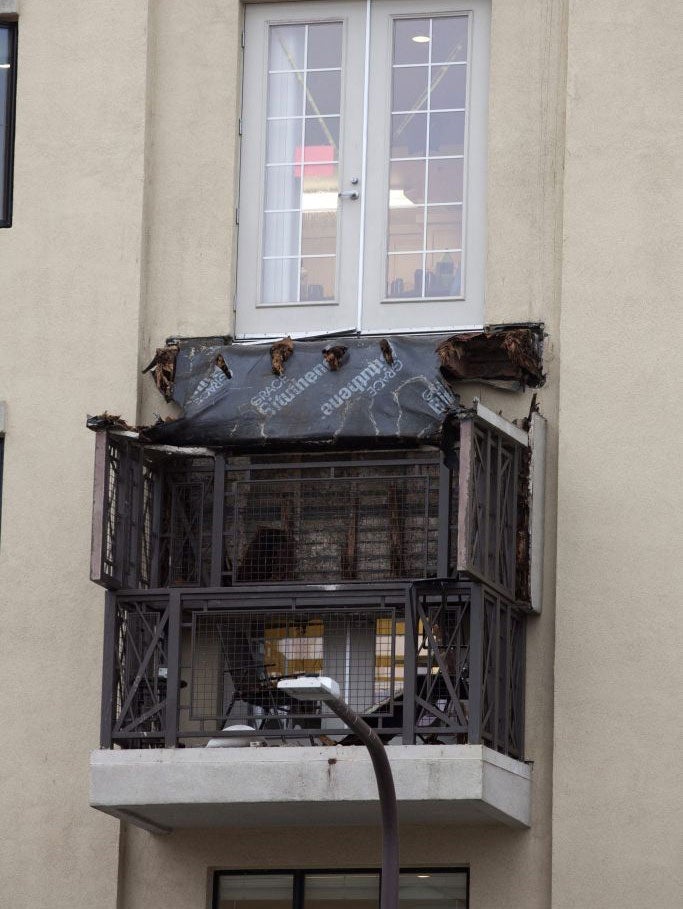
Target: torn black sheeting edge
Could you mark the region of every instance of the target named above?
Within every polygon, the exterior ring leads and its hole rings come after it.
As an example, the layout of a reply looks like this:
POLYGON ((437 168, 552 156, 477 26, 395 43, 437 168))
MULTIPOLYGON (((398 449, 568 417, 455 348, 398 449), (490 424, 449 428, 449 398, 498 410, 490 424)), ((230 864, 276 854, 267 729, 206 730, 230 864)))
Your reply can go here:
POLYGON ((184 411, 180 418, 145 429, 144 436, 149 442, 251 450, 271 447, 338 446, 439 443, 445 417, 458 411, 458 398, 453 387, 456 381, 487 381, 487 369, 493 382, 512 388, 543 384, 541 367, 542 327, 516 326, 512 329, 432 335, 342 336, 332 345, 331 338, 245 344, 238 343, 216 344, 216 338, 172 339, 178 347, 172 398, 184 411), (285 361, 272 353, 286 343, 293 346, 285 361), (492 351, 490 370, 485 355, 489 343, 492 351), (467 352, 470 345, 476 353, 470 364, 467 352))

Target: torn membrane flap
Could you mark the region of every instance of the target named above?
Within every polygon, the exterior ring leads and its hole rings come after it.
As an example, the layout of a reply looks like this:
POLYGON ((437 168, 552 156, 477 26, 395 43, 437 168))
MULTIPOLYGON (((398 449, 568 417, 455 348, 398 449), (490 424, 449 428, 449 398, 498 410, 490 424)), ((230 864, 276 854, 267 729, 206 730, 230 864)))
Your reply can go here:
POLYGON ((183 408, 182 417, 144 430, 145 439, 156 443, 236 448, 266 447, 270 445, 319 445, 406 442, 439 442, 444 417, 458 409, 458 397, 453 387, 458 379, 502 381, 515 388, 542 384, 540 331, 528 327, 452 336, 416 335, 388 335, 383 338, 350 336, 324 340, 285 340, 263 344, 215 343, 215 339, 184 339, 159 350, 151 368, 160 391, 183 408), (484 351, 492 350, 489 362, 484 351))

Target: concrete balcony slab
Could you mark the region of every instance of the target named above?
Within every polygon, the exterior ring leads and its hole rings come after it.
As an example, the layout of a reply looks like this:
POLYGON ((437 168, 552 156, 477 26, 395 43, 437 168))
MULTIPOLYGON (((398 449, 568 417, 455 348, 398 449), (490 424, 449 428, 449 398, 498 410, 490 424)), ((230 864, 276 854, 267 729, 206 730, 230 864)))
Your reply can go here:
MULTIPOLYGON (((245 827, 279 825, 323 826, 380 824, 380 816, 375 780, 369 755, 363 747, 272 747, 118 750, 98 750, 91 753, 91 806, 159 834, 187 827, 245 827)), ((395 780, 400 819, 403 824, 446 824, 530 826, 531 771, 529 766, 480 745, 398 745, 387 748, 395 780)))

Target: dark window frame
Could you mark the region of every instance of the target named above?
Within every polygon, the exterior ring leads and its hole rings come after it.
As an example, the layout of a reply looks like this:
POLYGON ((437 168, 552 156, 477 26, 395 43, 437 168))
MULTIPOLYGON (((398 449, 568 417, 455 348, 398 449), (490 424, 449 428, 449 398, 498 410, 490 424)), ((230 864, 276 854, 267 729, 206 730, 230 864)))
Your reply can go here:
MULTIPOLYGON (((267 869, 244 869, 214 870, 212 877, 211 909, 219 909, 219 887, 221 877, 234 876, 263 875, 291 875, 293 880, 292 909, 304 909, 305 890, 304 885, 306 875, 313 874, 379 874, 381 883, 381 870, 376 868, 313 868, 297 869, 289 868, 267 869)), ((401 867, 400 874, 453 874, 460 873, 466 875, 466 905, 470 907, 470 866, 456 866, 449 867, 401 867)))
POLYGON ((16 107, 18 30, 16 21, 0 21, 0 29, 9 32, 10 56, 10 62, 7 104, 7 117, 5 131, 5 151, 4 160, 0 162, 0 178, 3 188, 4 205, 0 205, 0 228, 12 227, 13 177, 16 107))

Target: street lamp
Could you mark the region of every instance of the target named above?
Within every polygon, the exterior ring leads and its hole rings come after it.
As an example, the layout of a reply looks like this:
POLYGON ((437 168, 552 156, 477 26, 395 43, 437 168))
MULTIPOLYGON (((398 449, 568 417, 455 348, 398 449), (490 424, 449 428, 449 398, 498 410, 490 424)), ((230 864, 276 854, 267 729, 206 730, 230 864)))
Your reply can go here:
POLYGON ((385 748, 380 738, 340 696, 340 689, 337 682, 327 677, 301 676, 297 678, 279 680, 277 688, 298 700, 323 701, 359 737, 370 753, 378 789, 382 818, 382 867, 380 909, 398 909, 399 879, 399 846, 397 806, 394 782, 385 748))

